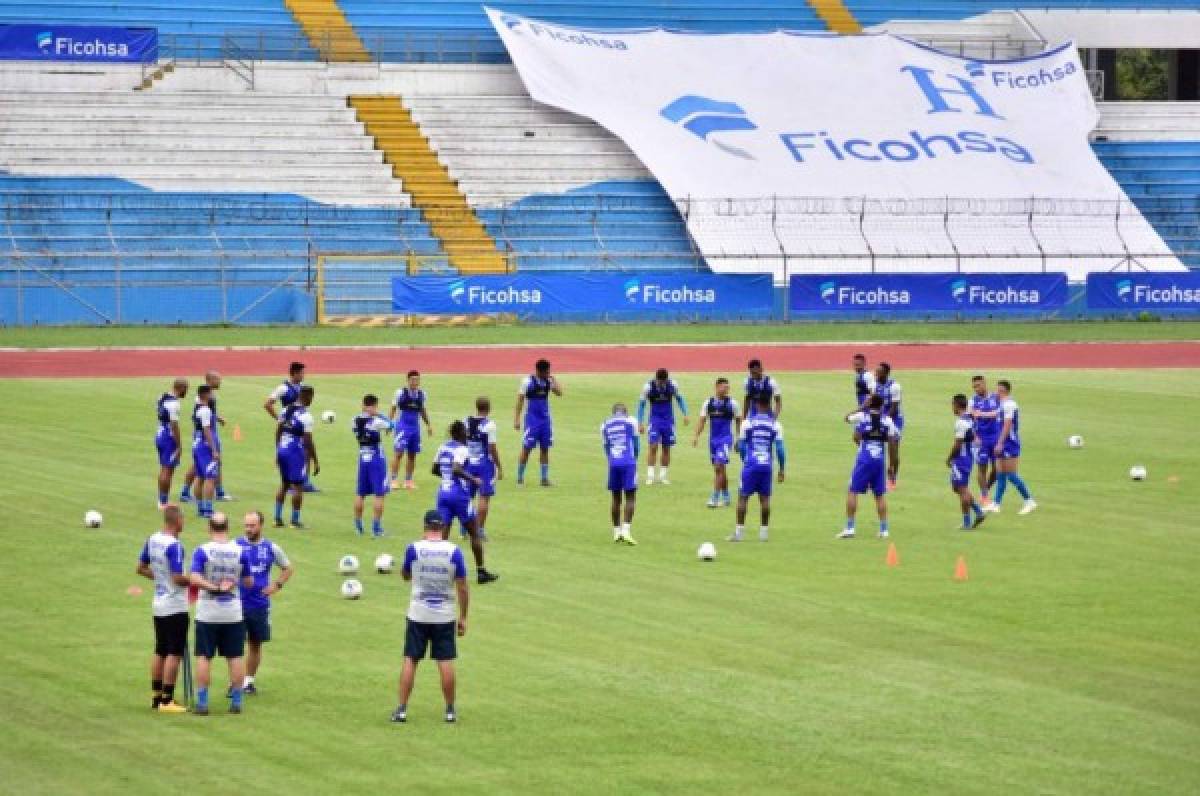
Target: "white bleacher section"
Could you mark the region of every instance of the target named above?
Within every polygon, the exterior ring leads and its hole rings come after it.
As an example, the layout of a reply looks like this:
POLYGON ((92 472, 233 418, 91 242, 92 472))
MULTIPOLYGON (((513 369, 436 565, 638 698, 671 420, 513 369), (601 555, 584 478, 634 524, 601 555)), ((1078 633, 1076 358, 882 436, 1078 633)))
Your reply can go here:
POLYGON ((916 41, 925 45, 966 57, 988 60, 1018 58, 1043 51, 1046 41, 1021 13, 1009 11, 995 11, 961 20, 899 19, 866 28, 871 33, 889 33, 916 41))
POLYGON ((1101 119, 1093 137, 1113 140, 1136 141, 1163 141, 1200 140, 1200 102, 1098 102, 1101 119))

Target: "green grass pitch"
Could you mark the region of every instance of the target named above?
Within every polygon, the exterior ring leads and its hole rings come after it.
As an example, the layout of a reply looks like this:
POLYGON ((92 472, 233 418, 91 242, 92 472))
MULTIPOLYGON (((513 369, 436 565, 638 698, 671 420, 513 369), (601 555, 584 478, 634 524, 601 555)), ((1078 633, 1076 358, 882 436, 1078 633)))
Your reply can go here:
MULTIPOLYGON (((777 492, 771 542, 729 545, 733 510, 708 510, 709 469, 703 448, 678 447, 670 486, 640 490, 634 549, 611 544, 598 427, 613 400, 634 403, 645 374, 562 377, 567 396, 555 402, 554 489, 513 485, 517 437, 510 424, 517 378, 426 376, 436 430, 467 411, 476 394, 489 393, 497 404, 506 474, 489 524, 491 565, 503 579, 473 592, 470 632, 461 645, 459 726, 442 725, 436 678, 428 662, 419 673, 408 726, 390 725, 408 592, 400 578, 364 572, 361 602, 338 599, 340 555, 401 554, 434 494, 427 449, 419 463, 420 490, 388 499, 385 542, 356 537, 349 522, 356 450, 346 425, 367 389, 386 397, 398 384, 389 377, 314 377, 317 410, 336 409, 339 423, 317 427, 324 493, 306 501, 307 532, 269 532, 294 557, 298 575, 275 603, 273 641, 245 715, 228 717, 218 696, 211 718, 156 716, 148 710, 149 584, 132 574, 142 539, 156 528, 152 404, 167 380, 0 381, 0 489, 7 511, 0 537, 0 793, 163 793, 173 788, 283 792, 812 793, 1195 793, 1200 790, 1200 456, 1200 375, 1195 371, 1041 371, 1008 373, 1021 406, 1026 455, 1021 469, 1042 507, 1018 518, 1014 499, 975 534, 962 534, 942 464, 950 439, 949 395, 968 388, 967 373, 901 372, 908 422, 892 526, 902 565, 888 570, 870 506, 861 515, 858 541, 835 542, 853 452, 842 417, 852 397, 849 374, 783 374, 789 482, 777 492), (703 540, 719 545, 715 564, 694 559, 703 540), (105 513, 102 530, 81 527, 88 507, 105 513), (1148 466, 1149 480, 1134 484, 1126 475, 1134 462, 1148 466), (959 555, 967 557, 970 581, 951 579, 959 555), (1084 435, 1084 450, 1067 449, 1069 434, 1084 435), (132 583, 148 588, 141 598, 125 594, 132 583)), ((245 439, 225 431, 230 513, 269 508, 275 473, 263 396, 276 379, 227 379, 220 408, 245 439)), ((714 374, 677 374, 693 409, 698 406, 714 374)), ((189 553, 206 535, 190 510, 183 538, 189 553)), ((217 663, 213 696, 225 689, 225 666, 217 663)))

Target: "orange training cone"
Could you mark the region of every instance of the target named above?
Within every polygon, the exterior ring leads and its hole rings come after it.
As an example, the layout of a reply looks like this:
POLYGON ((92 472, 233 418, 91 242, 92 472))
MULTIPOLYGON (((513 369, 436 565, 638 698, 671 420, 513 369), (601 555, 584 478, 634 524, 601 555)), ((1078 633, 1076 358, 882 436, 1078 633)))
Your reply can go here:
POLYGON ((957 581, 967 581, 969 578, 967 565, 965 559, 965 557, 960 555, 957 560, 954 575, 954 579, 957 581))
POLYGON ((900 562, 899 559, 898 552, 894 543, 890 543, 886 555, 886 565, 891 568, 898 567, 900 562))
POLYGON ((235 442, 240 442, 242 439, 242 432, 239 425, 235 424, 233 431, 232 437, 235 442))

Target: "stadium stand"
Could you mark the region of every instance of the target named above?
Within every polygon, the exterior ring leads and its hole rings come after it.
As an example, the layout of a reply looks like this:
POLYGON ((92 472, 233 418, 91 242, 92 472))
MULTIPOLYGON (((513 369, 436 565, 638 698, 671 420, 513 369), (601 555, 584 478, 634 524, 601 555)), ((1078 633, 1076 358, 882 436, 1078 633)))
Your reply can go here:
POLYGON ((1195 0, 1030 0, 1026 2, 1019 0, 846 0, 846 4, 855 18, 865 26, 875 25, 897 19, 959 20, 993 11, 1032 9, 1097 10, 1196 10, 1195 0))

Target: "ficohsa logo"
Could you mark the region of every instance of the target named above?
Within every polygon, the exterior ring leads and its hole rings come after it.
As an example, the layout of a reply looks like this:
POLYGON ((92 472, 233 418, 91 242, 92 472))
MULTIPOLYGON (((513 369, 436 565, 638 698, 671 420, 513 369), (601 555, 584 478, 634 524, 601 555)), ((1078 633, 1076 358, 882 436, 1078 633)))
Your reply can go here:
POLYGON ((1148 284, 1137 279, 1121 279, 1116 284, 1116 294, 1122 302, 1138 305, 1193 305, 1200 306, 1200 288, 1190 287, 1183 287, 1177 283, 1163 285, 1161 281, 1157 284, 1148 284))
POLYGON ((956 280, 951 283, 951 295, 957 302, 962 303, 967 294, 967 284, 966 280, 959 279, 961 280, 956 280))
POLYGON ((641 289, 639 280, 635 279, 631 279, 624 284, 624 294, 627 301, 631 303, 637 303, 641 289))
POLYGON ((458 280, 449 284, 449 295, 452 301, 457 304, 462 304, 466 293, 466 289, 465 282, 458 280))
POLYGON ((1039 289, 1020 289, 1010 286, 995 288, 973 282, 967 278, 952 280, 950 287, 951 296, 959 304, 983 306, 1004 306, 1039 305, 1042 300, 1039 289))
POLYGON ((106 58, 129 58, 130 51, 127 43, 110 41, 97 37, 91 40, 78 40, 66 35, 55 36, 52 31, 44 31, 36 34, 36 41, 39 49, 44 55, 106 58))
POLYGON ((831 281, 819 284, 819 288, 820 296, 825 303, 831 303, 836 291, 836 283, 831 281))
POLYGON ((449 298, 457 305, 473 308, 486 308, 532 306, 541 305, 543 298, 542 292, 536 288, 518 288, 512 285, 506 285, 499 287, 491 287, 486 284, 470 283, 465 280, 455 280, 448 285, 449 298))
POLYGON ((838 307, 845 306, 885 307, 910 305, 912 301, 911 294, 906 289, 892 290, 879 285, 864 287, 841 284, 831 281, 819 283, 818 289, 821 297, 825 304, 838 307))
POLYGON ((568 29, 561 29, 512 15, 503 14, 500 18, 502 24, 514 34, 522 35, 526 32, 537 38, 548 38, 559 43, 610 50, 629 50, 626 40, 613 38, 597 33, 568 29))
POLYGON ((43 32, 39 32, 36 37, 38 48, 44 53, 48 53, 53 44, 53 33, 50 31, 45 31, 43 32))
POLYGON ((1132 280, 1124 279, 1126 280, 1121 280, 1116 283, 1116 293, 1119 299, 1128 303, 1128 301, 1132 292, 1132 280))
POLYGON ((670 287, 651 282, 644 283, 637 279, 631 279, 624 284, 623 289, 626 300, 630 303, 656 306, 663 305, 692 304, 715 304, 717 300, 716 290, 712 288, 699 288, 690 286, 686 283, 670 287))

